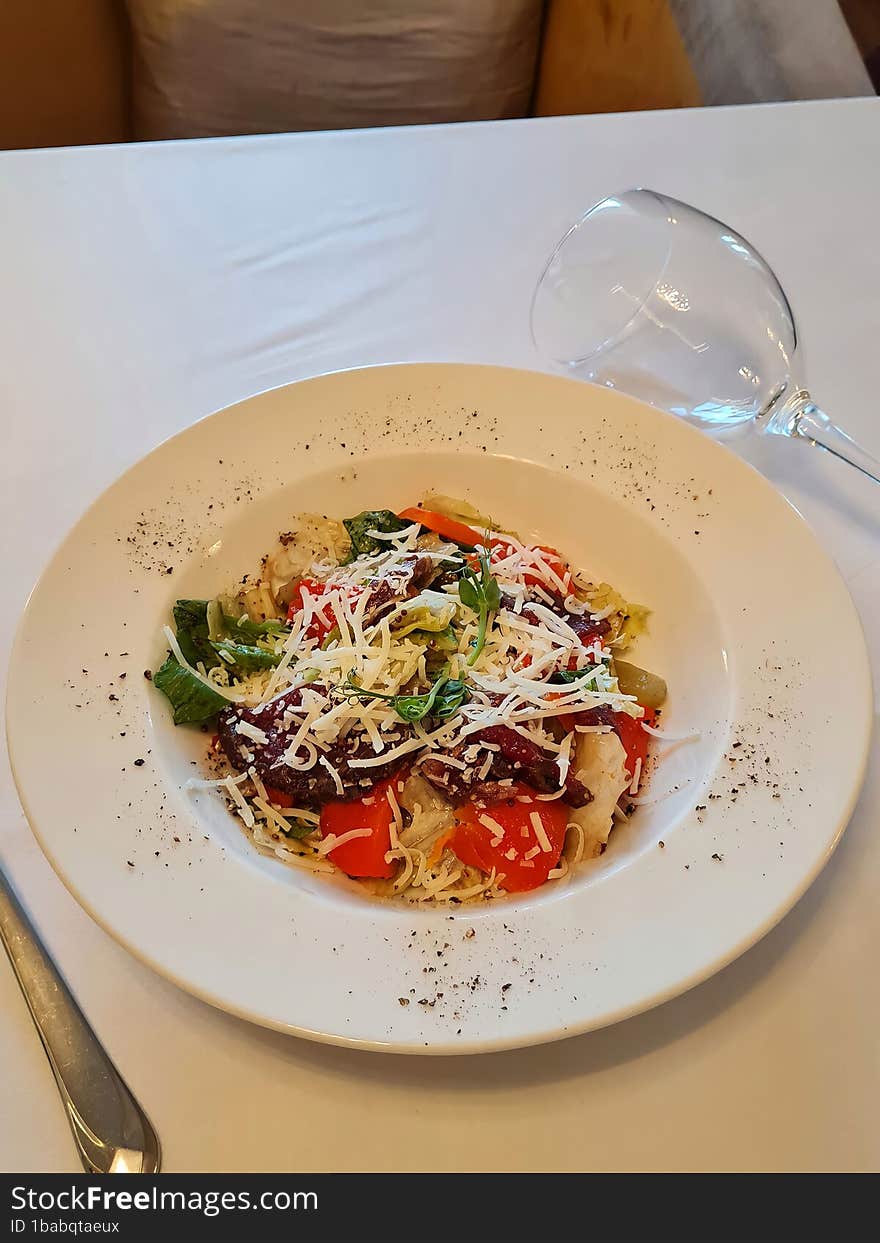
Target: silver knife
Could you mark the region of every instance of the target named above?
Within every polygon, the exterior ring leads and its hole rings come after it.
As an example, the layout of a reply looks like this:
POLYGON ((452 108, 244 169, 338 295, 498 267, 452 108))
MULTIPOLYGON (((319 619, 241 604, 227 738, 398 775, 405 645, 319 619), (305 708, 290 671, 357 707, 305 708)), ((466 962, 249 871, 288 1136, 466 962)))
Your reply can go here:
POLYGON ((160 1166, 160 1146, 156 1132, 93 1031, 20 904, 4 871, 0 866, 0 935, 52 1068, 84 1169, 89 1173, 158 1173, 160 1166))

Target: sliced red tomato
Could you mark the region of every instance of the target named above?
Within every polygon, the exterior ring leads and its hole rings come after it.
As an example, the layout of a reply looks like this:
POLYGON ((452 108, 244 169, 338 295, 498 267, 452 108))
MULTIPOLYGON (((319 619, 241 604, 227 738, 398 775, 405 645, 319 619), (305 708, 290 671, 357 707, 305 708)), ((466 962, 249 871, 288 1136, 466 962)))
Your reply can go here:
POLYGON ((384 782, 376 785, 364 799, 347 802, 330 802, 321 808, 320 827, 322 837, 326 838, 332 833, 339 837, 354 829, 370 829, 370 835, 353 839, 330 851, 328 857, 342 870, 352 877, 389 878, 394 874, 395 864, 385 862, 385 854, 390 850, 390 826, 392 819, 391 807, 386 794, 390 782, 384 782))
POLYGON ((641 759, 643 767, 646 760, 650 736, 642 727, 642 723, 653 726, 656 719, 656 711, 646 707, 642 718, 636 718, 620 712, 614 714, 613 726, 626 752, 626 767, 630 774, 634 774, 637 761, 641 759))
POLYGON ((512 786, 510 798, 484 808, 467 803, 455 811, 455 833, 448 845, 462 862, 489 874, 494 866, 497 874, 505 874, 500 886, 508 892, 524 892, 537 888, 545 882, 550 871, 558 865, 564 842, 569 809, 559 801, 539 801, 527 785, 512 786), (550 851, 540 850, 531 817, 536 811, 551 847, 550 851), (486 817, 499 827, 483 823, 480 817, 486 817), (491 844, 500 834, 503 839, 495 845, 491 844), (529 800, 518 802, 520 796, 529 800))
MULTIPOLYGON (((538 548, 543 555, 541 559, 561 583, 567 594, 571 589, 571 572, 569 566, 555 549, 539 545, 538 548)), ((524 575, 525 582, 534 585, 542 585, 551 590, 560 590, 555 583, 548 584, 546 580, 538 571, 534 572, 526 571, 524 575)))
MULTIPOLYGON (((318 602, 318 609, 312 617, 305 631, 304 637, 322 642, 331 631, 336 627, 337 623, 328 602, 321 604, 321 600, 332 590, 327 584, 304 577, 295 584, 293 597, 288 608, 288 620, 293 622, 304 607, 304 592, 313 600, 318 602)), ((353 587, 348 590, 349 597, 355 597, 359 592, 358 588, 353 587)))
POLYGON ((294 798, 287 792, 277 788, 266 785, 265 787, 269 802, 279 807, 288 808, 294 806, 294 798))
POLYGON ((481 542, 481 535, 469 526, 439 513, 414 507, 401 510, 397 517, 410 522, 418 523, 451 542, 473 546, 481 542))
MULTIPOLYGON (((571 572, 569 567, 556 550, 548 546, 533 545, 542 554, 541 558, 559 580, 567 593, 571 588, 571 572)), ((492 535, 491 540, 490 563, 503 561, 514 552, 514 545, 502 536, 492 535)), ((537 570, 526 569, 523 574, 523 580, 527 585, 540 586, 547 590, 559 593, 559 586, 550 582, 544 575, 537 570)))

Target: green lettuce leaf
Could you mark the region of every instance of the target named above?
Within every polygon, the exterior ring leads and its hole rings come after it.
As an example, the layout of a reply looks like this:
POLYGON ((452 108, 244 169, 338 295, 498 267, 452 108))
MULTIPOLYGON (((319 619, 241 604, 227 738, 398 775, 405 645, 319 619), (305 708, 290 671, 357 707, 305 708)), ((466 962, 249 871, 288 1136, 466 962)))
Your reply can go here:
POLYGON ((219 641, 211 641, 211 646, 218 655, 222 653, 231 658, 222 662, 228 666, 232 664, 239 672, 250 673, 263 669, 275 667, 281 660, 283 653, 274 653, 265 648, 250 645, 238 644, 224 640, 219 641))
POLYGON ((288 837, 299 839, 303 839, 315 831, 317 827, 315 824, 293 819, 289 819, 287 830, 280 830, 288 837))
POLYGON ((169 700, 173 709, 173 718, 175 725, 205 721, 211 718, 229 704, 227 699, 207 686, 188 669, 180 664, 173 655, 169 655, 162 667, 153 674, 153 683, 169 700))
POLYGON ((378 540, 367 534, 370 529, 388 533, 399 531, 407 527, 410 523, 397 517, 391 510, 380 511, 364 511, 352 518, 344 519, 343 523, 351 542, 351 553, 347 560, 349 562, 362 555, 384 551, 388 546, 387 542, 378 540))
POLYGON ((234 640, 240 637, 251 639, 265 638, 280 635, 289 635, 290 627, 281 620, 271 619, 261 622, 251 621, 245 613, 241 618, 236 618, 224 613, 223 620, 227 634, 234 640))
POLYGON ((208 609, 209 602, 204 600, 180 599, 174 604, 173 615, 177 631, 177 639, 184 658, 195 667, 201 660, 207 670, 221 662, 211 645, 209 636, 208 609))
POLYGON ((447 631, 455 611, 454 603, 450 601, 448 605, 437 608, 432 608, 425 604, 419 603, 412 606, 404 605, 399 607, 391 617, 389 623, 391 633, 400 639, 415 632, 423 633, 432 632, 437 634, 447 631))

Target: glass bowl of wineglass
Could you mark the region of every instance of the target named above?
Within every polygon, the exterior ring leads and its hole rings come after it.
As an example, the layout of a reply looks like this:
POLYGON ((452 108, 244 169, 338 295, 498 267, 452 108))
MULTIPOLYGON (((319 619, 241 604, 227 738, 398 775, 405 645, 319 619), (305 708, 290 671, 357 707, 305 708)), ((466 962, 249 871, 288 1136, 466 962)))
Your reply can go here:
POLYGON ((801 382, 797 331, 793 311, 775 273, 754 246, 726 224, 683 202, 644 187, 604 198, 581 217, 557 244, 536 286, 531 307, 531 329, 535 345, 544 357, 586 380, 620 390, 702 426, 731 427, 751 422, 762 432, 801 438, 826 450, 880 482, 880 464, 818 408, 801 382))

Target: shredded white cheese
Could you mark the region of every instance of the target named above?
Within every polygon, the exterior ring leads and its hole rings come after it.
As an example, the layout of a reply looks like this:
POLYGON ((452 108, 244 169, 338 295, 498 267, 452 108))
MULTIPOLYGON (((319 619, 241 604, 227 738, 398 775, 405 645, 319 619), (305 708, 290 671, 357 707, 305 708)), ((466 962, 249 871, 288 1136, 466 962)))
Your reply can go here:
POLYGON ((322 856, 339 847, 353 840, 372 836, 372 830, 368 828, 355 828, 340 835, 330 834, 326 837, 317 849, 317 854, 322 856))
POLYGON ((225 782, 225 786, 237 808, 238 813, 248 828, 254 828, 255 819, 251 808, 243 796, 234 780, 230 778, 225 782))
POLYGON ((540 813, 533 811, 529 818, 538 843, 540 848, 544 852, 552 852, 552 845, 547 835, 545 828, 541 819, 540 813))
POLYGON ((337 792, 340 796, 344 796, 344 789, 339 772, 324 755, 319 757, 319 762, 326 770, 330 775, 334 783, 337 792))

